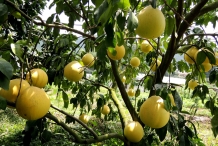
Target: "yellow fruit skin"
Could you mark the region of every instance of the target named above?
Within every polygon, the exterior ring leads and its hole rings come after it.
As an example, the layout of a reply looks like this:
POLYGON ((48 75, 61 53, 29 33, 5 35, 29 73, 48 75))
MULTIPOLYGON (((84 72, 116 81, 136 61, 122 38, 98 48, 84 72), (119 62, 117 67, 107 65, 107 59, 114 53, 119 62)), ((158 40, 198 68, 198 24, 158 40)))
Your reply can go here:
POLYGON ((71 62, 65 66, 64 71, 64 75, 69 81, 73 81, 76 82, 80 80, 81 80, 84 75, 84 71, 81 64, 77 61, 73 61, 71 62))
POLYGON ((164 106, 164 102, 162 98, 159 96, 152 96, 149 98, 141 105, 139 113, 139 116, 142 122, 146 125, 152 128, 160 128, 164 126, 168 123, 170 115, 170 113, 169 112, 165 110, 164 106))
POLYGON ((0 89, 0 96, 4 97, 7 101, 14 103, 16 102, 18 94, 18 92, 20 96, 22 94, 24 90, 30 86, 29 84, 26 80, 22 80, 22 83, 21 80, 22 79, 13 79, 11 80, 10 81, 9 90, 5 90, 1 88, 0 89), (20 81, 21 82, 21 89, 20 86, 20 81), (20 89, 20 94, 19 92, 20 89))
POLYGON ((141 43, 140 47, 141 51, 145 53, 146 53, 150 52, 153 48, 149 43, 147 40, 145 40, 141 43))
POLYGON ((131 57, 130 63, 132 67, 138 67, 140 64, 140 59, 137 57, 133 57, 132 59, 131 57))
POLYGON ((101 113, 105 115, 109 114, 110 112, 110 108, 106 105, 104 105, 101 109, 101 113))
POLYGON ((94 56, 90 53, 85 54, 82 58, 82 61, 84 65, 90 67, 94 65, 95 61, 94 56))
POLYGON ((30 70, 30 74, 29 71, 26 76, 26 79, 31 85, 41 88, 45 87, 48 82, 48 77, 45 71, 41 69, 37 68, 30 70), (30 76, 31 74, 31 78, 30 76))
POLYGON ((133 121, 131 122, 125 126, 124 131, 124 135, 130 142, 134 142, 136 143, 140 141, 143 137, 144 136, 144 132, 143 128, 140 123, 136 121, 133 121))
POLYGON ((124 84, 126 80, 126 77, 124 76, 122 76, 121 80, 124 84))
POLYGON ((155 61, 152 63, 150 67, 151 67, 151 70, 155 72, 158 66, 159 67, 161 63, 158 59, 157 61, 155 61), (157 62, 157 66, 156 64, 157 62))
POLYGON ((115 49, 117 53, 116 54, 115 56, 108 51, 107 52, 108 55, 110 59, 114 60, 118 60, 122 59, 125 55, 125 48, 122 44, 122 46, 118 46, 116 45, 115 49))
POLYGON ((132 89, 130 88, 127 93, 128 95, 129 96, 131 97, 135 96, 135 93, 134 89, 132 89))
POLYGON ((198 82, 197 81, 192 79, 192 81, 191 79, 188 83, 188 87, 193 90, 195 89, 195 88, 198 84, 198 82))
POLYGON ((34 86, 30 86, 19 96, 18 96, 16 104, 16 109, 18 114, 25 119, 30 120, 36 120, 41 118, 46 115, 50 107, 50 100, 48 96, 44 90, 40 88, 34 86))
POLYGON ((89 120, 89 116, 83 113, 83 114, 79 116, 79 121, 80 119, 83 123, 87 124, 89 120))
POLYGON ((215 55, 216 63, 215 65, 218 65, 218 53, 216 51, 215 55))
POLYGON ((195 53, 199 50, 195 46, 192 46, 189 50, 186 51, 186 53, 184 54, 184 60, 190 64, 193 64, 196 63, 194 62, 195 59, 194 59, 195 53), (187 54, 189 54, 187 55, 187 54), (188 55, 190 55, 188 56, 188 55), (190 58, 190 57, 192 57, 190 58))
POLYGON ((163 14, 159 9, 155 9, 150 5, 141 10, 137 16, 138 20, 138 27, 137 27, 135 32, 141 37, 143 38, 152 39, 159 37, 164 31, 165 27, 165 18, 163 14))
POLYGON ((176 106, 173 95, 171 93, 169 94, 168 94, 170 98, 171 104, 172 106, 176 106))
POLYGON ((212 67, 213 66, 209 63, 203 63, 201 64, 204 68, 204 70, 202 71, 206 72, 210 71, 212 67))

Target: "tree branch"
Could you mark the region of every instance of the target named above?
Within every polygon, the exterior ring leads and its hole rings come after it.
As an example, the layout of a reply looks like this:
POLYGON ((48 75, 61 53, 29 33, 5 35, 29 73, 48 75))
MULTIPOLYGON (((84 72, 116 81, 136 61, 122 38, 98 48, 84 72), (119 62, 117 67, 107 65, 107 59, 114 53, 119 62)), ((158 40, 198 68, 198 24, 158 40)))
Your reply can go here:
POLYGON ((114 101, 114 103, 118 109, 118 110, 120 117, 123 130, 128 121, 128 118, 125 112, 125 109, 117 97, 117 96, 114 90, 112 89, 109 90, 113 101, 114 101))
POLYGON ((53 121, 59 125, 63 128, 70 134, 75 138, 75 142, 73 139, 74 142, 82 144, 89 144, 97 142, 99 142, 109 139, 113 138, 117 138, 126 143, 127 143, 127 142, 124 137, 124 136, 121 135, 116 133, 111 133, 102 135, 97 137, 97 139, 80 139, 82 138, 78 136, 74 130, 73 130, 69 127, 63 122, 59 120, 53 115, 49 113, 45 115, 45 117, 53 121))
POLYGON ((62 110, 52 105, 51 106, 51 107, 65 115, 69 116, 71 118, 76 121, 89 131, 91 133, 92 133, 95 139, 98 139, 98 135, 91 129, 85 124, 81 121, 73 116, 62 110))
POLYGON ((139 121, 138 115, 135 110, 128 96, 124 86, 120 78, 119 74, 117 70, 117 66, 115 61, 110 59, 111 65, 112 67, 112 71, 114 76, 119 89, 122 97, 129 112, 130 112, 131 116, 134 121, 139 121))
MULTIPOLYGON (((185 19, 189 24, 193 24, 192 23, 194 20, 199 14, 202 8, 208 1, 209 0, 201 0, 190 12, 190 14, 189 12, 185 18, 185 19)), ((178 31, 177 44, 181 38, 182 37, 184 33, 190 25, 189 25, 184 21, 183 21, 180 26, 179 30, 178 31)))
POLYGON ((185 41, 186 40, 190 37, 195 36, 218 36, 218 34, 213 33, 209 33, 207 34, 192 34, 188 35, 182 40, 178 46, 181 46, 185 41))
POLYGON ((6 2, 11 6, 17 10, 17 11, 21 13, 22 16, 31 21, 35 24, 38 25, 44 26, 46 27, 57 28, 73 32, 89 38, 93 40, 95 40, 95 37, 92 35, 87 34, 83 32, 79 31, 75 29, 62 24, 56 24, 58 23, 50 24, 46 24, 39 16, 35 16, 41 21, 39 22, 34 20, 30 17, 27 15, 16 6, 15 4, 8 0, 5 0, 5 2, 6 2))
POLYGON ((210 4, 208 4, 208 5, 203 7, 200 12, 198 16, 201 16, 209 12, 210 11, 212 11, 218 8, 218 1, 214 2, 210 4))

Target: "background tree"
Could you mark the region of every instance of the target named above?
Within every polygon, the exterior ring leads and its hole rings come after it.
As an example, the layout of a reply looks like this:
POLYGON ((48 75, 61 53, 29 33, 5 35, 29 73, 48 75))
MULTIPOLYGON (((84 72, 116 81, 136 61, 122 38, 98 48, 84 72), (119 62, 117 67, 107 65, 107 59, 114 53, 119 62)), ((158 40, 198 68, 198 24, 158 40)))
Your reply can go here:
MULTIPOLYGON (((136 144, 141 145, 148 145, 156 141, 155 136, 156 134, 161 142, 165 139, 167 132, 181 145, 194 145, 198 137, 194 126, 194 130, 187 126, 188 120, 186 120, 182 114, 182 101, 176 89, 176 84, 165 84, 161 82, 165 74, 169 76, 177 70, 181 72, 188 72, 186 79, 186 89, 188 86, 188 82, 192 79, 196 79, 200 83, 193 89, 193 98, 200 97, 213 116, 211 120, 212 128, 215 137, 217 136, 218 126, 216 121, 218 116, 217 109, 217 101, 216 97, 210 97, 208 88, 205 83, 207 83, 206 76, 209 75, 209 82, 217 85, 216 48, 218 42, 216 33, 210 34, 205 31, 204 27, 211 23, 216 27, 218 2, 214 0, 197 0, 193 1, 173 0, 148 1, 120 0, 107 0, 101 1, 95 0, 91 1, 87 0, 57 0, 51 1, 49 8, 56 6, 56 12, 52 14, 46 21, 39 17, 48 2, 40 1, 0 0, 0 15, 2 19, 0 21, 0 31, 1 35, 0 40, 0 71, 1 77, 0 86, 4 89, 9 89, 9 83, 11 79, 18 78, 25 79, 29 71, 35 68, 39 68, 45 71, 48 76, 48 84, 53 85, 58 87, 58 94, 62 94, 64 105, 67 109, 70 103, 74 105, 76 111, 79 105, 81 114, 91 111, 97 117, 101 117, 101 110, 105 115, 107 110, 100 109, 107 104, 111 112, 105 116, 105 120, 114 120, 114 117, 119 116, 123 130, 130 121, 138 121, 137 124, 142 125, 145 133, 141 141, 136 144), (164 110, 171 113, 167 124, 159 128, 149 128, 139 116, 140 107, 148 97, 136 101, 136 99, 145 89, 150 93, 149 97, 156 95, 162 97, 164 110), (144 8, 149 5, 153 8, 160 9, 165 17, 164 23, 159 26, 165 25, 163 34, 159 37, 150 38, 139 37, 137 29, 140 26, 139 19, 135 16, 144 8), (72 61, 78 61, 82 64, 79 71, 75 69, 75 75, 84 71, 84 75, 81 80, 77 81, 68 78, 65 74, 65 66, 72 61), (174 58, 176 54, 194 55, 185 52, 194 46, 200 51, 192 58, 193 64, 184 60, 178 61, 174 58), (94 57, 93 63, 85 63, 81 58, 87 53, 91 53, 94 57), (123 46, 125 49, 125 55, 118 59, 109 56, 115 56, 120 54, 116 46, 123 46), (147 40, 147 45, 153 48, 151 51, 141 51, 142 44, 143 40, 147 40), (130 61, 132 57, 137 57, 140 61, 140 65, 136 68, 130 61), (208 57, 208 64, 213 67, 209 73, 205 73, 206 69, 203 63, 208 57), (60 17, 63 12, 69 18, 67 23, 62 23, 60 17), (130 94, 126 92, 125 84, 130 88, 135 88, 135 94, 130 94), (77 30, 74 26, 77 21, 82 22, 82 30, 77 30), (105 95, 99 94, 100 88, 104 87, 107 91, 105 95), (138 82, 135 78, 140 72, 144 75, 138 82), (131 95, 135 96, 135 103, 130 100, 131 95), (60 30, 66 30, 67 33, 60 34, 60 30), (93 103, 97 103, 97 107, 92 109, 93 103), (175 104, 170 105, 173 98, 175 104), (127 77, 124 84, 123 76, 127 77), (67 94, 68 92, 72 92, 72 96, 67 94), (120 99, 116 96, 122 95, 120 99), (141 86, 144 90, 139 90, 141 86), (96 93, 99 98, 95 98, 96 93), (126 109, 129 115, 126 115, 126 109)), ((30 133, 34 133, 38 127, 38 132, 45 142, 51 135, 46 126, 47 119, 54 121, 73 136, 72 142, 83 144, 88 144, 102 141, 112 138, 118 138, 126 145, 134 145, 135 141, 130 139, 122 134, 115 133, 111 133, 103 135, 98 135, 95 131, 85 124, 84 115, 80 117, 80 120, 50 104, 52 108, 66 115, 66 121, 63 122, 49 112, 41 119, 27 121, 25 131, 24 144, 28 145, 31 141, 30 133), (66 123, 77 122, 83 126, 89 133, 88 138, 75 131, 66 123)), ((11 102, 1 97, 1 109, 5 109, 7 105, 15 107, 16 103, 11 102)), ((33 86, 33 77, 30 82, 33 86)), ((156 29, 151 30, 155 33, 156 29)))

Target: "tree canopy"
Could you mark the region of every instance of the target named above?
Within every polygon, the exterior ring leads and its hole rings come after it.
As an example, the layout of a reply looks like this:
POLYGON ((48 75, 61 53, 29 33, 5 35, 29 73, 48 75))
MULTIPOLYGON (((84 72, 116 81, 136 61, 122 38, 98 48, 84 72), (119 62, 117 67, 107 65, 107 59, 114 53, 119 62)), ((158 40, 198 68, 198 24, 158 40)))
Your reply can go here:
MULTIPOLYGON (((198 138, 195 126, 189 128, 186 124, 191 122, 184 118, 182 109, 183 105, 182 100, 176 88, 180 84, 166 83, 162 82, 164 75, 169 77, 178 71, 187 73, 185 87, 188 88, 188 84, 190 80, 194 79, 198 81, 198 85, 194 88, 192 95, 193 99, 199 97, 211 113, 211 122, 213 134, 216 137, 218 133, 218 115, 217 96, 210 97, 208 83, 218 87, 217 50, 218 40, 217 33, 209 33, 204 29, 210 22, 215 29, 217 27, 218 14, 217 16, 218 1, 214 0, 127 0, 56 0, 45 1, 41 0, 36 1, 26 0, 0 0, 0 87, 5 90, 9 89, 9 84, 11 79, 19 78, 26 79, 27 73, 34 68, 39 68, 45 71, 48 76, 48 85, 55 85, 58 89, 58 94, 62 95, 64 107, 67 108, 72 104, 75 109, 79 108, 81 113, 87 113, 91 111, 92 115, 101 118, 101 107, 107 104, 110 109, 110 113, 104 116, 105 120, 114 120, 117 116, 122 125, 123 130, 129 121, 138 121, 143 127, 145 134, 138 145, 150 144, 155 141, 156 134, 161 142, 166 138, 167 131, 171 135, 172 139, 178 142, 179 145, 194 145, 198 138), (164 109, 170 113, 169 121, 166 125, 160 128, 149 128, 146 124, 142 122, 139 116, 140 107, 147 99, 154 95, 160 96, 163 99, 164 109), (164 19, 163 23, 158 23, 160 27, 165 25, 163 33, 160 36, 152 38, 140 37, 139 32, 143 30, 136 31, 143 20, 145 19, 150 21, 149 26, 155 19, 155 15, 149 19, 150 14, 140 20, 138 16, 140 11, 149 6, 153 9, 159 10, 163 13, 164 19), (70 81, 65 75, 65 66, 72 61, 78 61, 81 65, 79 73, 84 71, 84 75, 80 81, 70 81), (198 51, 197 55, 193 56, 193 64, 184 60, 176 60, 175 54, 191 56, 187 52, 191 47, 196 47, 198 51), (47 5, 50 8, 55 7, 55 12, 50 15, 47 20, 43 20, 40 16, 47 5), (85 63, 81 60, 86 53, 90 53, 94 56, 93 65, 85 63), (121 60, 111 58, 109 54, 113 56, 120 55, 116 46, 123 46, 125 53, 121 60), (140 49, 144 40, 153 48, 145 53, 140 49), (140 64, 137 68, 130 64, 130 60, 134 57, 139 58, 140 64), (126 87, 134 89, 135 102, 133 102, 127 91, 126 87), (68 23, 63 23, 60 14, 64 14, 68 19, 68 23), (141 98, 136 100, 143 92, 148 92, 150 96, 141 98), (75 26, 78 21, 82 24, 82 29, 78 30, 75 26), (208 59, 209 71, 206 71, 205 60, 208 59), (103 95, 101 92, 102 88, 107 90, 103 95), (144 75, 139 79, 137 78, 139 74, 144 75), (173 98, 175 105, 170 104, 173 98), (94 109, 92 107, 93 103, 97 105, 94 109), (61 30, 66 30, 66 33, 61 33, 61 30), (152 66, 157 68, 152 70, 152 66), (168 94, 172 94, 172 98, 168 94)), ((99 135, 92 129, 79 119, 68 113, 56 107, 51 103, 52 108, 67 116, 64 123, 49 112, 44 117, 34 121, 27 121, 27 133, 35 131, 32 127, 37 126, 37 122, 49 119, 62 127, 73 136, 72 142, 83 144, 89 144, 99 142, 113 138, 118 138, 126 145, 135 145, 131 142, 123 134, 115 133, 110 133, 103 135, 99 135), (77 122, 83 126, 89 133, 86 138, 70 128, 66 123, 77 122)), ((16 103, 9 102, 0 95, 0 108, 4 110, 8 105, 16 107, 16 103)), ((153 24, 149 30, 151 34, 155 33, 157 28, 153 24)), ((74 71, 75 73, 68 76, 75 76, 78 71, 74 71)), ((45 137, 51 134, 46 131, 45 137)), ((27 143, 31 142, 25 139, 27 143)))

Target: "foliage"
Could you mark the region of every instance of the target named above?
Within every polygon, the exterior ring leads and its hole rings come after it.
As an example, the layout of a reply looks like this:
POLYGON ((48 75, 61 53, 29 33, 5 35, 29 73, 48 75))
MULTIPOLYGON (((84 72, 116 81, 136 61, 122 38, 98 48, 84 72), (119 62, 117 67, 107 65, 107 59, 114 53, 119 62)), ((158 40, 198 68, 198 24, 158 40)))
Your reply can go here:
MULTIPOLYGON (((17 78, 21 78, 25 79, 27 72, 34 68, 40 68, 46 71, 48 75, 48 84, 57 86, 58 90, 58 94, 62 95, 65 109, 72 103, 74 109, 79 109, 81 114, 90 112, 94 116, 101 118, 100 108, 106 104, 110 107, 111 111, 104 119, 109 121, 114 120, 119 117, 123 129, 128 122, 133 120, 141 122, 138 113, 139 109, 142 104, 148 97, 138 100, 136 98, 146 90, 149 92, 149 97, 154 94, 161 96, 164 100, 165 109, 171 112, 170 120, 164 127, 157 129, 152 129, 141 123, 144 128, 145 136, 137 145, 151 144, 154 143, 158 144, 166 138, 168 132, 171 136, 172 140, 176 141, 181 145, 195 145, 199 140, 196 130, 195 125, 184 118, 183 114, 183 104, 180 95, 176 88, 177 84, 166 84, 162 83, 163 75, 171 75, 177 71, 187 72, 185 88, 191 79, 198 79, 199 85, 193 90, 192 99, 199 97, 212 114, 211 122, 214 135, 216 137, 218 133, 218 126, 217 122, 218 116, 217 96, 210 97, 209 90, 206 79, 209 75, 209 82, 218 86, 218 72, 216 64, 210 72, 205 73, 202 64, 207 56, 211 64, 215 64, 216 60, 214 54, 217 44, 217 34, 209 34, 202 27, 207 26, 210 21, 215 28, 217 19, 216 10, 218 6, 218 2, 214 0, 196 0, 192 1, 174 0, 157 0, 146 1, 124 0, 104 0, 100 1, 94 0, 91 1, 87 0, 53 0, 49 5, 47 1, 42 1, 0 0, 0 49, 0 86, 4 89, 8 89, 10 79, 17 78), (147 40, 154 49, 148 53, 143 53, 140 49, 140 43, 146 38, 139 38, 134 31, 138 25, 137 17, 136 16, 139 11, 149 4, 154 8, 160 9, 164 15, 166 20, 166 25, 164 33, 160 37, 153 39, 147 40), (90 52, 95 56, 95 64, 91 67, 87 66, 83 66, 84 72, 84 77, 78 82, 72 82, 67 80, 63 75, 64 67, 70 62, 75 60, 80 62, 83 55, 90 52), (184 60, 178 61, 174 58, 176 54, 184 54, 191 46, 195 46, 199 49, 204 48, 198 56, 194 64, 187 64, 184 60), (116 54, 115 46, 125 46, 126 51, 125 55, 120 61, 115 61, 108 58, 107 51, 116 54), (135 99, 133 103, 128 96, 125 87, 120 78, 123 75, 127 76, 125 84, 136 89, 135 99), (47 4, 50 8, 55 7, 55 11, 47 20, 43 20, 39 16, 47 4), (130 64, 131 57, 138 57, 141 63, 139 67, 133 68, 130 64), (160 59, 161 63, 156 71, 151 71, 150 65, 160 59), (177 107, 172 107, 168 93, 172 93, 177 107), (63 23, 61 19, 61 14, 65 14, 68 19, 68 23, 63 23), (78 21, 82 23, 82 30, 75 29, 75 25, 78 21), (99 93, 101 86, 107 90, 104 94, 99 93), (143 73, 143 77, 137 80, 139 73, 143 73), (65 29, 67 33, 60 31, 65 29), (93 108, 94 103, 98 106, 93 108), (120 99, 116 95, 121 95, 120 99), (128 111, 124 113, 124 108, 128 111), (142 86, 143 91, 139 90, 142 86)), ((134 145, 125 138, 122 133, 107 133, 100 135, 92 129, 70 114, 51 105, 52 108, 58 111, 66 116, 66 122, 60 120, 49 112, 45 117, 36 121, 27 121, 25 130, 24 143, 29 145, 32 137, 37 136, 43 138, 42 143, 49 141, 52 133, 47 128, 47 121, 51 120, 59 125, 73 137, 72 142, 83 144, 87 144, 99 142, 114 138, 118 138, 126 145, 134 145), (86 136, 79 134, 76 130, 72 129, 65 123, 77 122, 89 132, 86 136)), ((5 109, 7 101, 0 97, 0 108, 5 109)))

